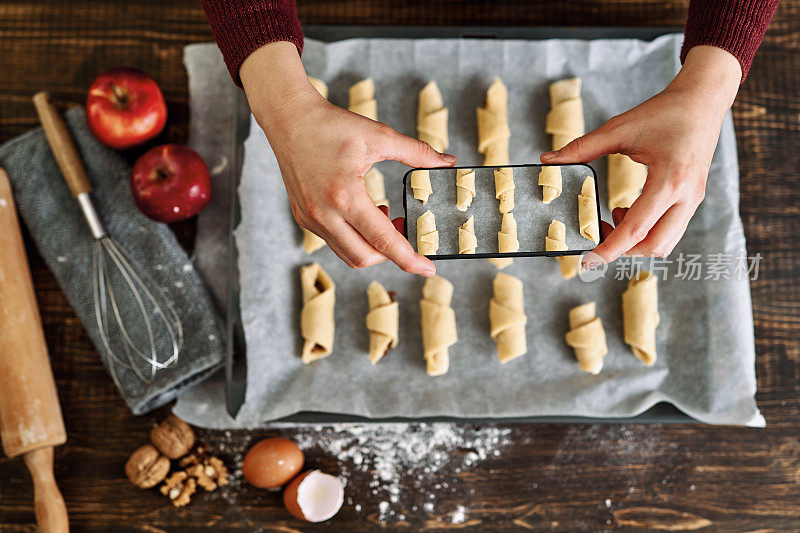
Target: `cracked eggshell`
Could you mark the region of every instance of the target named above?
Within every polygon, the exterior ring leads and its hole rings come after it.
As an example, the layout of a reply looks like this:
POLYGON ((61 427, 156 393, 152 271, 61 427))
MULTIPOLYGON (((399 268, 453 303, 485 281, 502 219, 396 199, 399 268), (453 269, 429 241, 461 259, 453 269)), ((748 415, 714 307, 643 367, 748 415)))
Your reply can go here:
POLYGON ((242 470, 245 479, 252 485, 258 488, 269 489, 278 489, 284 485, 300 472, 304 462, 304 456, 297 444, 290 440, 279 437, 275 437, 262 440, 255 444, 247 453, 243 461, 242 470))
POLYGON ((339 510, 343 504, 344 498, 344 491, 341 481, 336 477, 317 470, 311 470, 305 472, 297 477, 286 487, 283 497, 284 504, 288 511, 298 519, 310 522, 321 522, 332 518, 339 510))

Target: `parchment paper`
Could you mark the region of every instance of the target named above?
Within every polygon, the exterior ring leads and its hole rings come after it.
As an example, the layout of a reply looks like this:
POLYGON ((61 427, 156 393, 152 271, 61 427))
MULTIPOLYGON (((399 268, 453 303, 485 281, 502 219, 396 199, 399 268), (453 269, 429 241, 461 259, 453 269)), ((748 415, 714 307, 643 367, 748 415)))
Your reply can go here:
MULTIPOLYGON (((418 304, 423 280, 405 274, 389 263, 361 271, 350 270, 326 248, 308 258, 300 246, 301 235, 291 216, 276 162, 261 129, 252 121, 240 189, 243 221, 237 231, 243 319, 248 348, 248 387, 246 400, 235 422, 226 415, 218 382, 199 387, 181 397, 175 411, 192 423, 212 427, 252 426, 303 410, 335 412, 377 417, 450 415, 464 417, 502 417, 544 415, 632 416, 666 400, 704 423, 761 426, 765 423, 755 404, 754 341, 748 280, 684 281, 677 278, 672 264, 666 281, 659 281, 661 322, 657 329, 658 361, 649 369, 637 360, 622 340, 621 295, 628 281, 607 278, 590 283, 561 279, 554 258, 519 258, 505 271, 524 279, 529 353, 501 366, 488 331, 488 307, 495 268, 485 260, 438 261, 438 273, 454 283, 459 342, 451 348, 450 373, 438 378, 427 377, 421 352, 418 304), (317 260, 336 281, 336 340, 333 355, 306 367, 300 361, 299 313, 300 309, 299 266, 317 260), (605 328, 609 350, 600 376, 582 374, 563 339, 570 307, 594 299, 605 328), (400 345, 373 367, 367 359, 368 335, 363 321, 367 311, 366 286, 375 278, 396 293, 401 308, 400 345)), ((474 114, 494 76, 500 76, 509 88, 511 163, 533 163, 550 145, 544 131, 548 83, 569 76, 582 76, 585 123, 588 131, 662 90, 678 71, 681 36, 668 35, 649 43, 635 40, 555 41, 358 39, 329 44, 307 41, 302 59, 309 73, 328 82, 332 102, 347 107, 347 87, 368 75, 375 79, 379 118, 405 134, 415 135, 417 92, 429 79, 436 79, 450 113, 450 150, 464 166, 480 164, 474 114)), ((674 253, 743 255, 745 242, 738 210, 738 163, 731 115, 726 117, 709 176, 707 196, 674 253)), ((403 165, 389 162, 380 163, 393 216, 401 216, 403 165)), ((605 205, 605 160, 593 162, 600 184, 601 204, 605 205)))
MULTIPOLYGON (((414 198, 409 178, 405 190, 407 211, 406 215, 408 236, 413 248, 417 250, 417 219, 428 210, 434 215, 439 236, 439 248, 436 255, 458 255, 458 229, 470 216, 474 216, 475 232, 478 244, 476 254, 498 254, 498 234, 502 221, 495 193, 494 169, 490 168, 475 168, 476 194, 469 208, 464 212, 457 210, 456 170, 450 169, 429 170, 433 192, 424 205, 414 198)), ((570 250, 590 251, 595 245, 580 234, 578 216, 578 195, 587 176, 593 176, 591 169, 583 165, 560 165, 562 180, 562 194, 548 204, 542 203, 542 187, 537 184, 542 165, 526 167, 512 167, 515 185, 514 194, 515 203, 512 213, 517 224, 519 252, 545 252, 545 237, 552 219, 557 219, 565 224, 565 239, 570 250)))

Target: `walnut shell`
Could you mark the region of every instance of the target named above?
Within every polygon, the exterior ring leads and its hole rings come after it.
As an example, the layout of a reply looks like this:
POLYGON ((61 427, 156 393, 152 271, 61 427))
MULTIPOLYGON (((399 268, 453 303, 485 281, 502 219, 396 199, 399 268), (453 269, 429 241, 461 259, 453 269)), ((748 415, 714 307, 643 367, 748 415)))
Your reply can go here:
POLYGON ((171 459, 177 459, 187 454, 194 444, 195 440, 195 436, 191 427, 186 422, 173 415, 172 414, 157 426, 152 429, 150 436, 152 443, 165 455, 171 459))
POLYGON ((165 479, 170 469, 170 460, 166 457, 160 454, 154 446, 148 444, 139 448, 132 453, 125 466, 126 475, 133 484, 140 488, 145 489, 153 487, 165 479))

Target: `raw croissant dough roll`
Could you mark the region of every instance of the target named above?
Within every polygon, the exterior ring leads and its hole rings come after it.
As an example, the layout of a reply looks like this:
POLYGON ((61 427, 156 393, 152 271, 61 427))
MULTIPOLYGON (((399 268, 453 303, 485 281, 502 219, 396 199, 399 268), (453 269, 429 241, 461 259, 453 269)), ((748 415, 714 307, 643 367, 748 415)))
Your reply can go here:
POLYGON ((627 156, 622 154, 608 154, 608 206, 611 211, 617 207, 630 207, 639 195, 647 177, 647 166, 637 163, 627 156))
POLYGON ((444 107, 440 91, 435 81, 430 81, 419 93, 417 123, 418 139, 429 144, 435 151, 442 152, 447 149, 449 144, 448 135, 448 110, 444 107))
POLYGON ((423 297, 420 301, 422 340, 424 357, 427 363, 427 375, 436 376, 447 373, 449 366, 449 353, 448 348, 457 342, 456 320, 454 310, 450 307, 454 289, 452 284, 442 277, 434 276, 426 280, 422 290, 423 297))
POLYGON ((552 83, 549 89, 551 104, 551 108, 546 117, 546 133, 553 135, 552 144, 552 150, 559 150, 573 140, 583 135, 585 131, 582 100, 580 96, 581 84, 581 79, 577 77, 563 80, 552 83))
POLYGON ((510 130, 508 125, 507 104, 508 97, 506 88, 499 78, 495 78, 492 85, 488 88, 485 101, 477 110, 478 152, 484 155, 484 166, 504 165, 509 163, 509 148, 510 130))
POLYGON ((300 274, 301 282, 303 305, 301 312, 301 332, 304 342, 301 356, 303 363, 307 364, 311 362, 328 356, 332 351, 335 327, 334 322, 335 292, 335 284, 329 275, 316 262, 301 268, 300 274))
POLYGON ((303 236, 302 245, 304 249, 307 254, 311 254, 318 250, 322 248, 326 245, 325 241, 312 232, 302 227, 303 232, 303 236))
POLYGON ((381 172, 374 167, 371 167, 364 176, 365 186, 368 194, 376 206, 386 205, 388 208, 389 204, 385 194, 384 178, 381 172))
POLYGON ((563 187, 562 180, 561 166, 543 166, 540 171, 538 183, 542 188, 542 193, 543 203, 548 204, 553 200, 560 196, 563 187))
POLYGON ((349 88, 349 111, 356 113, 372 120, 377 121, 377 102, 375 98, 375 88, 371 77, 358 82, 349 88))
POLYGON ((569 322, 570 330, 565 336, 566 343, 573 348, 581 370, 593 374, 597 374, 601 371, 603 364, 603 357, 608 352, 605 333, 600 318, 596 317, 596 311, 595 302, 589 302, 569 310, 569 322))
POLYGON ((417 219, 417 252, 423 255, 435 255, 439 246, 439 237, 435 222, 435 217, 431 211, 427 211, 417 219))
POLYGON ((648 366, 653 365, 657 358, 656 345, 656 328, 660 321, 660 316, 658 312, 658 299, 657 278, 647 271, 640 271, 637 276, 629 281, 628 287, 622 296, 623 319, 624 341, 631 346, 634 355, 648 366))
MULTIPOLYGON (((505 213, 502 218, 500 231, 498 233, 498 249, 499 253, 504 253, 517 252, 519 249, 519 242, 517 239, 517 224, 515 219, 513 213, 505 213)), ((513 258, 501 257, 503 258, 490 258, 489 261, 493 263, 498 269, 503 269, 513 263, 513 258)))
MULTIPOLYGON (((545 251, 564 251, 569 249, 566 243, 566 230, 563 222, 553 219, 548 228, 548 233, 545 239, 545 251)), ((574 277, 578 274, 580 262, 580 256, 567 255, 555 258, 559 261, 561 275, 565 279, 570 279, 574 277)))
POLYGON ((430 178, 430 174, 428 170, 414 170, 410 176, 410 181, 414 198, 421 201, 423 205, 429 200, 429 196, 433 193, 430 178))
MULTIPOLYGON (((311 254, 325 246, 326 242, 321 238, 312 232, 302 227, 303 235, 303 239, 302 244, 304 249, 307 254, 311 254)), ((328 95, 328 86, 321 80, 308 76, 309 81, 314 88, 325 98, 327 99, 328 95)))
POLYGON ((369 311, 366 316, 366 326, 369 332, 370 338, 369 357, 372 364, 376 364, 389 350, 397 345, 399 328, 399 303, 394 301, 392 293, 387 292, 383 285, 374 280, 368 287, 367 292, 369 311))
POLYGON ((456 174, 457 210, 466 211, 470 206, 476 194, 475 183, 475 171, 471 169, 457 169, 456 174))
MULTIPOLYGON (((377 102, 374 96, 375 92, 374 83, 370 77, 351 86, 349 90, 349 110, 370 119, 377 121, 377 102)), ((376 205, 389 205, 385 195, 384 179, 382 174, 372 166, 364 176, 365 186, 370 197, 376 205)))
POLYGON ((583 184, 581 193, 578 197, 578 213, 580 232, 582 236, 593 241, 595 244, 599 244, 599 226, 596 195, 594 178, 588 175, 583 184))
POLYGON ((475 234, 474 223, 474 216, 470 216, 466 222, 460 226, 458 234, 459 248, 459 254, 475 254, 477 247, 477 238, 475 234))
POLYGON ((499 201, 499 211, 504 214, 513 210, 515 204, 514 199, 515 184, 514 182, 513 169, 509 167, 494 170, 495 187, 496 191, 496 197, 499 201))
POLYGON ((527 352, 526 336, 525 327, 527 320, 524 310, 523 284, 520 279, 501 272, 496 275, 493 282, 493 290, 494 294, 490 304, 489 316, 490 320, 490 335, 496 342, 500 362, 505 363, 527 352))
POLYGON ((311 84, 323 98, 327 99, 329 91, 327 86, 325 82, 319 79, 315 78, 311 76, 308 76, 308 79, 311 84))

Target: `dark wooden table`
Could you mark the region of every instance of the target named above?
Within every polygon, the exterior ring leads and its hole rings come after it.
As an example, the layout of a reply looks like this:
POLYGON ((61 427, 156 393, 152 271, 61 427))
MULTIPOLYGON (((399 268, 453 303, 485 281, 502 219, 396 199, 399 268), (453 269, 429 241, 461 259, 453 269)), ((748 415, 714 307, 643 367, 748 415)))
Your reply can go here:
MULTIPOLYGON (((763 531, 800 531, 800 437, 798 430, 800 379, 800 133, 800 1, 783 1, 734 107, 741 169, 741 209, 750 251, 763 254, 759 279, 751 283, 757 347, 758 403, 767 419, 767 430, 690 425, 670 426, 579 426, 557 425, 514 426, 502 454, 445 477, 459 489, 439 494, 435 513, 404 509, 405 529, 464 527, 473 530, 602 530, 623 527, 666 530, 763 531), (450 511, 463 503, 469 510, 464 523, 436 522, 436 513, 450 511)), ((214 494, 197 497, 189 507, 176 511, 155 491, 141 492, 126 481, 122 468, 129 453, 147 439, 149 428, 169 411, 165 409, 137 419, 125 409, 76 316, 28 238, 28 250, 69 438, 56 452, 56 474, 67 503, 74 530, 114 530, 175 531, 208 528, 283 531, 312 530, 286 514, 277 495, 241 486, 234 502, 214 494)), ((89 83, 102 69, 135 64, 158 78, 169 104, 170 120, 166 139, 185 141, 188 117, 186 76, 182 64, 183 45, 212 39, 198 0, 79 1, 43 0, 0 3, 0 142, 37 125, 30 96, 46 87, 61 101, 82 102, 89 83)), ((683 25, 687 1, 634 0, 525 2, 416 2, 299 0, 300 20, 312 24, 503 25, 683 25)), ((34 530, 31 481, 20 459, 0 458, 0 530, 34 530)), ((368 490, 372 472, 352 474, 347 493, 362 509, 357 513, 350 504, 331 523, 319 526, 320 531, 378 530, 377 509, 382 498, 368 490)), ((224 432, 200 431, 200 438, 214 444, 227 443, 227 448, 279 431, 224 432)), ((307 462, 337 472, 336 458, 311 451, 307 462)), ((194 236, 192 223, 175 227, 187 247, 194 236)), ((410 479, 400 479, 401 487, 415 487, 410 479)))

